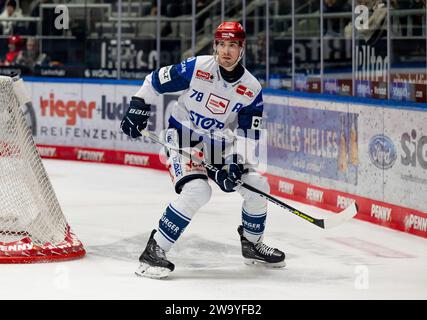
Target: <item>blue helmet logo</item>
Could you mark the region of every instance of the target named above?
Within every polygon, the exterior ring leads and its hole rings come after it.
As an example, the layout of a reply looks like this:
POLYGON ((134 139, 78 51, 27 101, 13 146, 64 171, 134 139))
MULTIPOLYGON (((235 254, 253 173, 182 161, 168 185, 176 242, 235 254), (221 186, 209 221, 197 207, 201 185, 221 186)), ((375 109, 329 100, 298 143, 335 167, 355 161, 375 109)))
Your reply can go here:
POLYGON ((372 137, 369 143, 369 153, 371 161, 375 166, 381 169, 388 169, 392 167, 397 159, 397 155, 396 148, 392 140, 388 137, 384 135, 380 134, 372 137))

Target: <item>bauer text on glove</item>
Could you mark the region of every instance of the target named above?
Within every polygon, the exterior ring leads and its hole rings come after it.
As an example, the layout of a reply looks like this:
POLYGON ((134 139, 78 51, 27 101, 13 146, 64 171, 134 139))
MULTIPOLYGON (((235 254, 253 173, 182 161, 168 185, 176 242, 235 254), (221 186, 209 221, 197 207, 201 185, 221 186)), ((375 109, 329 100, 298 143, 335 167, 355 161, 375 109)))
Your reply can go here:
POLYGON ((149 104, 146 104, 142 98, 136 97, 132 97, 130 102, 130 106, 127 112, 123 118, 120 127, 124 133, 132 138, 136 138, 141 136, 140 131, 145 129, 147 127, 147 123, 149 118, 151 109, 149 104))

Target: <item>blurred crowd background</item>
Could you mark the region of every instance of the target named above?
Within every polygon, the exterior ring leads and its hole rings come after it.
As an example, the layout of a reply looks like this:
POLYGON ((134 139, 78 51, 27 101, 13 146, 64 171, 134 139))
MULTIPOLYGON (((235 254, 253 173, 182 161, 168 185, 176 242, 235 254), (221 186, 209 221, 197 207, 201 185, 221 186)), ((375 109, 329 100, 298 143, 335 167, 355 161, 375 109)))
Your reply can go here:
POLYGON ((426 0, 180 0, 83 0, 63 1, 41 0, 0 0, 0 74, 18 71, 27 76, 124 79, 139 80, 158 66, 176 63, 190 56, 212 53, 213 32, 222 20, 237 20, 243 24, 247 32, 247 46, 244 63, 266 88, 318 93, 420 102, 427 102, 427 30, 426 0))

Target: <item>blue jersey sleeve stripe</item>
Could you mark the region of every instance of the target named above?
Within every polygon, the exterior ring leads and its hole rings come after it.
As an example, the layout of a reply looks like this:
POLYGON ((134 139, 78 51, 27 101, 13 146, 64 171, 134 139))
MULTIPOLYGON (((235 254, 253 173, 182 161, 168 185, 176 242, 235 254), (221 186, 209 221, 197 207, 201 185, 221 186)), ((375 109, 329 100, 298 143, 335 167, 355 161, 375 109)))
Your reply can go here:
POLYGON ((152 85, 155 90, 160 94, 168 92, 175 92, 183 90, 188 89, 190 84, 194 69, 196 59, 189 58, 178 64, 161 68, 154 71, 152 75, 152 85), (159 72, 163 72, 162 77, 163 81, 160 81, 160 77, 159 72))
POLYGON ((160 80, 159 82, 158 70, 155 70, 152 75, 152 78, 151 83, 153 88, 159 93, 163 93, 163 91, 161 87, 160 80))
POLYGON ((177 69, 177 65, 174 65, 169 69, 170 79, 161 83, 160 80, 159 72, 162 72, 162 68, 153 72, 152 80, 152 84, 154 88, 158 93, 175 92, 187 89, 189 86, 189 82, 184 78, 179 75, 177 69))
POLYGON ((168 73, 169 78, 166 82, 164 79, 163 83, 160 82, 159 71, 166 69, 161 68, 153 72, 152 79, 152 84, 155 90, 159 93, 174 92, 183 90, 188 89, 192 78, 195 67, 196 59, 197 58, 193 57, 183 61, 178 64, 172 65, 168 73))
POLYGON ((262 113, 263 111, 263 103, 262 92, 260 92, 251 104, 248 105, 248 107, 252 108, 252 109, 262 113))
POLYGON ((196 57, 192 57, 183 61, 178 65, 177 66, 178 73, 185 79, 190 83, 193 76, 194 70, 195 69, 196 57))

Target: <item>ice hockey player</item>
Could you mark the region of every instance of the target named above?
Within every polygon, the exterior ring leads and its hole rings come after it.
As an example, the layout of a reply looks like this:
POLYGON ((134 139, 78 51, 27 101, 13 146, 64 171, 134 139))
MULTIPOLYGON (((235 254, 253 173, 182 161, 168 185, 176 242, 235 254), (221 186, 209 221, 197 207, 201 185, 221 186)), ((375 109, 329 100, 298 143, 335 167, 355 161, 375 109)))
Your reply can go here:
POLYGON ((140 131, 146 128, 150 113, 150 105, 155 103, 155 98, 162 93, 182 91, 169 119, 169 126, 165 134, 165 140, 170 144, 190 151, 200 147, 201 141, 205 161, 213 164, 219 170, 214 173, 197 163, 185 158, 176 149, 167 152, 169 169, 178 198, 169 203, 160 220, 158 228, 152 232, 145 249, 139 259, 140 265, 135 274, 155 278, 165 278, 174 268, 174 264, 167 259, 166 254, 181 235, 197 211, 211 199, 211 187, 208 183, 208 177, 215 181, 224 192, 237 191, 243 197, 242 214, 242 225, 238 227, 244 260, 248 264, 262 263, 267 266, 278 267, 285 267, 285 254, 280 250, 270 247, 263 243, 263 236, 267 212, 267 202, 257 194, 237 185, 236 181, 240 180, 268 193, 269 185, 265 177, 253 170, 253 162, 247 161, 254 153, 260 134, 263 109, 262 88, 256 78, 245 69, 240 62, 244 53, 246 36, 243 28, 239 22, 224 22, 216 29, 213 55, 200 56, 189 58, 177 64, 163 67, 149 74, 140 89, 131 99, 130 106, 121 123, 121 129, 127 135, 134 138, 141 136, 140 131), (228 142, 234 138, 233 148, 228 142))

